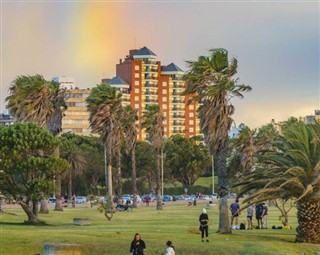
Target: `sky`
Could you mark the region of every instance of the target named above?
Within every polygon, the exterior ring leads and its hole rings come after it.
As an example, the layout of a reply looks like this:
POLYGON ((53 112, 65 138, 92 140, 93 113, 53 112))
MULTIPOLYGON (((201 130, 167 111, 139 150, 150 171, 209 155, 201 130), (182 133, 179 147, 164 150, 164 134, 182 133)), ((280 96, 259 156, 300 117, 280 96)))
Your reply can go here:
POLYGON ((42 74, 48 81, 57 76, 69 76, 75 78, 77 87, 90 88, 100 83, 101 79, 114 77, 116 64, 127 55, 129 50, 146 46, 154 52, 163 66, 173 62, 186 72, 188 68, 186 61, 195 60, 201 55, 208 55, 211 48, 224 48, 228 50, 230 58, 237 57, 239 68, 235 78, 239 78, 239 84, 246 84, 252 86, 252 91, 245 94, 243 100, 231 99, 236 109, 233 117, 236 125, 243 123, 254 129, 268 123, 273 119, 280 122, 292 116, 297 117, 313 114, 315 109, 320 109, 320 80, 319 76, 320 42, 320 1, 170 1, 166 0, 158 1, 71 1, 49 0, 45 1, 11 0, 1 0, 0 66, 1 83, 0 112, 5 111, 5 100, 11 82, 19 75, 27 75, 42 74))

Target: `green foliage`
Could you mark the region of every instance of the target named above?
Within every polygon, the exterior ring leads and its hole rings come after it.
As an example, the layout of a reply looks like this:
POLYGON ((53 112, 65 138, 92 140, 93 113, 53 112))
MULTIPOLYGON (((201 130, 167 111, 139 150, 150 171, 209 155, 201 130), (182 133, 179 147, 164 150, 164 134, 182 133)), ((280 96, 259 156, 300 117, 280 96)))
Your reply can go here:
POLYGON ((1 163, 0 182, 0 190, 4 193, 10 195, 17 200, 19 196, 25 196, 26 206, 30 200, 34 202, 53 191, 53 178, 55 169, 63 169, 67 168, 67 163, 63 160, 58 158, 53 155, 54 150, 59 144, 59 140, 53 136, 46 130, 42 129, 38 125, 31 123, 23 124, 17 123, 11 126, 0 126, 0 159, 1 163))
POLYGON ((177 181, 181 182, 185 186, 189 186, 193 185, 196 180, 211 167, 211 157, 206 147, 196 141, 192 138, 185 138, 180 135, 173 135, 170 139, 165 145, 164 149, 165 159, 165 171, 164 175, 166 179, 172 182, 177 181))

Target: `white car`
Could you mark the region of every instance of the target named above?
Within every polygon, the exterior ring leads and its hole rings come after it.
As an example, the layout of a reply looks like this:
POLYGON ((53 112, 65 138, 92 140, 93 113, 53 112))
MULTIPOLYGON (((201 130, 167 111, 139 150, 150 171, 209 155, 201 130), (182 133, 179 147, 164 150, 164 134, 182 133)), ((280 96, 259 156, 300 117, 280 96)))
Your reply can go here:
POLYGON ((218 197, 217 193, 213 193, 211 196, 211 199, 217 199, 218 197))
POLYGON ((86 203, 87 201, 85 196, 76 196, 76 202, 77 204, 86 203))

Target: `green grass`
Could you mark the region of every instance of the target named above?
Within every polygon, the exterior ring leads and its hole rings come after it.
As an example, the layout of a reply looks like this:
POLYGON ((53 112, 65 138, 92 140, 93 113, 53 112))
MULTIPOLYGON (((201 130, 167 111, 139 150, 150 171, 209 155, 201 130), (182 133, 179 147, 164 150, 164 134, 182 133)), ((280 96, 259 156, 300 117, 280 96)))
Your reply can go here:
MULTIPOLYGON (((270 208, 269 229, 265 230, 243 230, 233 231, 232 235, 216 234, 218 219, 218 205, 207 211, 210 218, 209 231, 210 243, 202 243, 198 230, 198 218, 204 205, 193 207, 187 207, 186 204, 180 205, 174 205, 166 204, 163 211, 156 211, 154 207, 141 207, 130 213, 126 212, 116 213, 110 222, 94 208, 66 208, 63 213, 50 210, 49 215, 40 215, 40 219, 46 222, 46 225, 41 226, 23 225, 26 216, 21 209, 5 209, 6 212, 16 213, 17 216, 4 214, 0 218, 0 255, 17 255, 42 253, 44 243, 71 243, 81 245, 81 255, 122 255, 129 254, 129 247, 135 233, 140 233, 147 246, 145 255, 158 255, 165 251, 165 244, 167 240, 173 240, 178 255, 198 255, 202 254, 213 255, 217 254, 266 255, 317 254, 320 250, 320 245, 312 244, 297 244, 293 242, 295 238, 295 230, 272 230, 271 225, 280 225, 278 218, 278 211, 274 208, 270 208), (72 224, 72 218, 90 217, 91 226, 77 226, 72 224)), ((291 212, 289 221, 294 228, 296 225, 295 212, 291 212)), ((241 221, 246 219, 244 213, 240 217, 241 221)))

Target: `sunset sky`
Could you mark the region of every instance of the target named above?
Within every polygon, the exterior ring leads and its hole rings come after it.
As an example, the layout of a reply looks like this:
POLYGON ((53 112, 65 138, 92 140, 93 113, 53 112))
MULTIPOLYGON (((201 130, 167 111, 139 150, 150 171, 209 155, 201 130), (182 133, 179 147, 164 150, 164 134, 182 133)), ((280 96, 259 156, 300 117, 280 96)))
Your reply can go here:
POLYGON ((210 48, 224 48, 228 50, 231 57, 236 57, 239 62, 239 70, 237 75, 240 79, 240 83, 251 85, 253 89, 243 100, 233 101, 236 108, 234 118, 237 125, 242 122, 253 128, 266 124, 272 119, 279 121, 284 120, 291 116, 297 117, 311 114, 320 107, 319 97, 320 89, 319 72, 320 46, 319 33, 320 35, 319 1, 150 1, 27 1, 1 0, 1 113, 5 110, 4 99, 7 95, 9 85, 17 75, 32 75, 39 73, 49 80, 55 76, 68 76, 75 77, 77 86, 81 88, 94 87, 103 78, 115 76, 115 66, 131 49, 146 46, 157 54, 157 58, 164 65, 173 62, 184 70, 188 70, 185 61, 197 59, 199 55, 207 55, 210 48))

